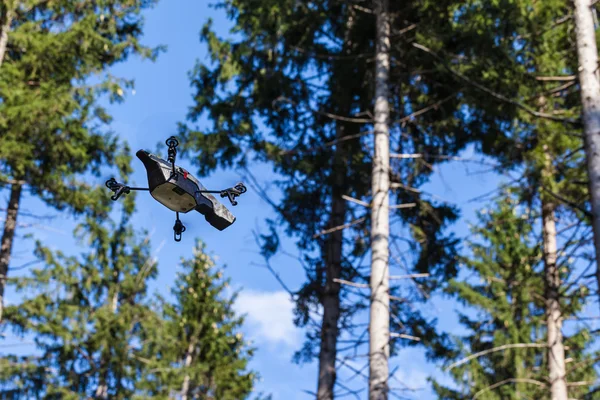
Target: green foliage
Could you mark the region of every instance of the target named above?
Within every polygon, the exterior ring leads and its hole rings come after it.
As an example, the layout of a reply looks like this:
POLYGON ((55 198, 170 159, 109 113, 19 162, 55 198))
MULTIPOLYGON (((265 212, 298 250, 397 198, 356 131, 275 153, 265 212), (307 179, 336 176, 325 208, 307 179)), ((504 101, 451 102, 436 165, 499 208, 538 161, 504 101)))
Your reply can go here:
POLYGON ((192 398, 234 400, 248 398, 257 377, 255 373, 247 370, 247 363, 253 352, 244 340, 239 330, 243 320, 235 314, 233 307, 234 297, 227 297, 227 293, 229 281, 222 278, 222 271, 215 269, 214 263, 205 252, 205 245, 199 242, 195 248, 193 258, 182 262, 183 271, 179 272, 173 291, 174 303, 162 303, 162 321, 152 321, 144 327, 144 351, 147 364, 144 371, 144 381, 140 386, 142 393, 141 398, 172 399, 172 393, 182 393, 187 381, 187 395, 192 398))
POLYGON ((119 220, 100 223, 89 217, 76 231, 76 235, 91 250, 79 256, 69 256, 60 251, 53 251, 38 243, 36 253, 44 263, 45 267, 33 269, 29 275, 12 279, 9 284, 25 297, 20 304, 6 307, 6 323, 15 333, 34 336, 39 355, 23 357, 8 356, 2 358, 1 395, 17 399, 35 398, 44 399, 79 399, 84 397, 130 399, 134 393, 140 371, 145 365, 141 359, 143 327, 149 321, 156 322, 157 318, 148 305, 148 281, 156 277, 156 263, 150 254, 149 239, 139 239, 130 226, 133 200, 130 196, 119 220))
MULTIPOLYGON (((344 230, 341 278, 354 281, 368 280, 368 271, 359 267, 368 249, 369 209, 348 203, 334 211, 333 204, 344 195, 369 201, 371 185, 372 129, 371 110, 374 98, 374 73, 373 66, 375 17, 346 1, 321 1, 308 4, 291 0, 250 1, 246 0, 226 0, 218 3, 233 22, 232 39, 218 38, 210 21, 203 27, 201 36, 210 51, 211 63, 198 63, 190 75, 194 93, 194 103, 189 113, 189 124, 180 124, 180 131, 200 172, 206 174, 218 167, 245 168, 253 161, 268 162, 281 177, 274 183, 284 196, 275 206, 279 218, 269 223, 270 235, 264 237, 265 255, 276 252, 281 231, 295 239, 304 265, 307 279, 297 293, 296 323, 305 327, 311 319, 310 313, 322 304, 328 285, 327 263, 335 247, 331 235, 314 235, 329 228, 366 216, 366 221, 344 230), (211 125, 202 131, 192 126, 201 117, 208 117, 211 125), (335 212, 342 214, 340 220, 336 220, 335 212)), ((456 208, 429 199, 418 190, 428 179, 435 164, 460 151, 469 140, 460 107, 462 103, 459 94, 462 85, 449 76, 430 57, 411 46, 415 40, 435 48, 455 46, 448 35, 453 29, 446 15, 453 1, 432 2, 391 2, 393 45, 391 50, 393 61, 390 92, 393 153, 425 153, 425 159, 406 159, 393 162, 392 180, 405 186, 392 194, 398 203, 416 203, 418 207, 395 210, 395 216, 411 235, 411 257, 402 268, 428 273, 437 278, 419 282, 424 293, 434 290, 445 278, 456 273, 455 248, 459 242, 444 230, 458 217, 456 208)), ((396 309, 404 333, 430 331, 429 324, 403 304, 396 309)), ((352 314, 365 307, 343 286, 340 327, 350 327, 352 314)), ((308 343, 295 359, 308 361, 315 356, 319 333, 311 331, 308 343)))
POLYGON ((99 196, 81 176, 85 173, 100 174, 102 165, 114 165, 125 175, 130 171, 128 149, 119 144, 118 139, 106 129, 111 117, 98 104, 99 97, 108 94, 113 102, 123 99, 125 90, 131 86, 132 82, 99 75, 116 63, 126 60, 132 54, 153 58, 158 51, 139 44, 143 23, 140 12, 153 4, 155 0, 107 0, 99 1, 79 0, 75 1, 21 1, 4 4, 15 12, 15 17, 8 32, 7 50, 0 72, 0 180, 16 179, 25 181, 33 193, 49 204, 60 209, 67 207, 76 212, 83 212, 99 204, 99 196))
MULTIPOLYGON (((479 223, 472 230, 475 239, 469 243, 472 257, 464 259, 466 278, 452 281, 447 291, 465 306, 471 312, 460 315, 460 323, 470 332, 466 337, 455 338, 454 349, 446 355, 447 366, 472 354, 509 344, 532 344, 545 345, 545 314, 542 252, 529 214, 516 206, 514 196, 507 195, 503 200, 499 200, 491 211, 479 212, 479 223)), ((434 388, 440 399, 486 398, 491 400, 528 398, 549 399, 547 351, 544 347, 536 348, 508 348, 483 355, 454 368, 450 372, 458 388, 448 388, 434 381, 434 388)), ((591 341, 590 333, 584 329, 565 337, 566 358, 571 360, 567 365, 567 382, 595 382, 599 378, 593 367, 592 356, 585 350, 591 341)), ((581 306, 581 300, 573 297, 563 299, 562 307, 565 320, 576 313, 581 306)), ((569 398, 581 398, 589 392, 589 386, 574 386, 569 389, 569 398)))

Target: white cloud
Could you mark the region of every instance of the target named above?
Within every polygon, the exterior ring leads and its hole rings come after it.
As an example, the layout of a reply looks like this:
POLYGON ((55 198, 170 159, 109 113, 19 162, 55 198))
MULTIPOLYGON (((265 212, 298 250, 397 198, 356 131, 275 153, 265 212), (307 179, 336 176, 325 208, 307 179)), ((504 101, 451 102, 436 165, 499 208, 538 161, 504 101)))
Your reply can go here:
POLYGON ((293 309, 294 305, 288 293, 283 291, 271 292, 263 292, 248 290, 242 290, 238 296, 235 306, 237 313, 246 314, 245 324, 250 330, 250 335, 252 339, 258 342, 269 342, 275 344, 283 344, 294 346, 298 344, 299 336, 299 331, 293 323, 293 309))

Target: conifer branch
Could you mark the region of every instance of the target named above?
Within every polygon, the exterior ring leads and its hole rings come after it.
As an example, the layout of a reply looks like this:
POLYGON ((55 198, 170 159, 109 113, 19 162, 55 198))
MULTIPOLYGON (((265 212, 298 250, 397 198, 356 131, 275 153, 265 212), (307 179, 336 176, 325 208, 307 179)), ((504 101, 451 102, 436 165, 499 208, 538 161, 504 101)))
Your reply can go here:
POLYGON ((529 383, 537 385, 542 387, 546 387, 547 385, 546 383, 532 379, 526 378, 510 378, 496 383, 478 391, 471 399, 474 400, 478 398, 482 394, 489 391, 509 383, 529 383))
MULTIPOLYGON (((342 116, 323 111, 310 109, 308 111, 312 113, 324 116, 331 119, 341 121, 362 124, 367 124, 374 123, 372 119, 357 118, 349 117, 342 116)), ((282 96, 277 97, 272 103, 273 107, 277 107, 276 104, 280 102, 288 103, 298 108, 299 104, 289 98, 282 96)))
MULTIPOLYGON (((291 299, 295 300, 297 296, 285 283, 277 271, 271 266, 269 261, 267 257, 263 257, 265 261, 265 265, 264 265, 275 278, 285 291, 290 295, 291 299)), ((252 233, 254 237, 256 244, 261 247, 259 238, 257 232, 253 230, 252 233)))
POLYGON ((471 355, 456 362, 445 368, 446 371, 449 371, 456 367, 466 363, 474 359, 494 352, 501 351, 508 349, 517 348, 547 348, 547 344, 525 343, 519 343, 517 344, 509 344, 496 347, 479 352, 471 355))
POLYGON ((432 104, 414 112, 408 115, 393 122, 394 124, 399 123, 403 123, 408 121, 412 118, 419 116, 428 112, 429 111, 436 109, 443 104, 448 101, 452 99, 456 96, 456 92, 444 98, 432 104))
POLYGON ((577 126, 581 126, 581 121, 565 118, 561 118, 550 114, 539 112, 528 106, 516 100, 508 98, 502 94, 498 93, 471 79, 450 67, 443 59, 432 50, 418 43, 412 43, 412 46, 429 54, 443 65, 451 74, 472 86, 486 93, 499 100, 515 106, 523 110, 531 115, 539 118, 543 118, 557 122, 569 123, 577 126))

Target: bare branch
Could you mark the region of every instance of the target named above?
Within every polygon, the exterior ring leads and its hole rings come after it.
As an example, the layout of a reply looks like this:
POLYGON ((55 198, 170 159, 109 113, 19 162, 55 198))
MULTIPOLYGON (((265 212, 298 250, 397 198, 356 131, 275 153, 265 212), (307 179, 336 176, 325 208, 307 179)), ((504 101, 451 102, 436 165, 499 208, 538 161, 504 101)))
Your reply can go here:
POLYGON ((422 340, 418 337, 413 336, 405 334, 401 334, 393 332, 391 332, 390 335, 390 337, 395 338, 401 338, 416 341, 420 341, 422 340))
POLYGON ((406 204, 402 204, 390 205, 389 208, 392 209, 398 209, 411 208, 416 207, 417 204, 415 203, 404 203, 406 204))
POLYGON ((409 121, 410 119, 426 113, 427 112, 436 109, 444 103, 450 100, 456 96, 456 92, 445 98, 440 100, 435 103, 418 110, 398 120, 393 122, 394 123, 403 123, 409 121))
POLYGON ((546 348, 547 346, 546 344, 526 343, 520 343, 516 344, 509 344, 496 347, 479 352, 471 355, 456 362, 445 368, 446 372, 456 367, 466 363, 472 360, 481 356, 489 354, 495 352, 513 348, 546 348))
POLYGON ((334 282, 358 288, 368 288, 370 287, 369 284, 354 283, 354 282, 349 281, 341 279, 337 279, 337 278, 333 280, 334 282))
POLYGON ((489 391, 504 385, 508 383, 529 383, 544 387, 548 386, 543 382, 531 379, 525 378, 509 378, 489 386, 477 392, 471 399, 474 400, 478 398, 482 394, 489 391))
POLYGON ((418 273, 414 274, 404 275, 394 276, 390 276, 390 280, 412 279, 415 278, 429 277, 431 275, 428 273, 418 273))
POLYGON ((577 77, 576 75, 570 75, 566 76, 539 76, 535 77, 536 80, 541 81, 574 81, 578 78, 577 77))
POLYGON ((320 232, 312 236, 315 238, 332 233, 337 231, 342 230, 347 228, 361 223, 365 221, 367 217, 363 217, 354 220, 346 224, 327 229, 320 232))
MULTIPOLYGON (((318 110, 309 109, 310 112, 330 118, 336 120, 355 123, 364 124, 372 123, 374 120, 370 119, 346 117, 318 110)), ((298 103, 297 103, 290 99, 283 96, 280 96, 272 102, 274 108, 278 102, 283 102, 288 103, 298 108, 298 103)))
POLYGON ((370 204, 361 200, 357 199, 351 197, 346 195, 342 195, 341 197, 345 200, 361 205, 368 208, 370 207, 370 204))

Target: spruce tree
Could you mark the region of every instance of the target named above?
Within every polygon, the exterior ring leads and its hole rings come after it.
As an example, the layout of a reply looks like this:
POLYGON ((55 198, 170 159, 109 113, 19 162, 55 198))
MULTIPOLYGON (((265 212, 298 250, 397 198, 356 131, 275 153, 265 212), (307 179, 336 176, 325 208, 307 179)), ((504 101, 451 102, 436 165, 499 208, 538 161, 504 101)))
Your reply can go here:
POLYGON ((8 1, 2 4, 2 31, 0 35, 0 55, 3 60, 0 71, 0 183, 9 185, 10 195, 0 247, 0 320, 2 316, 2 300, 16 228, 19 206, 23 197, 23 187, 50 206, 79 213, 87 211, 100 212, 107 211, 89 184, 80 177, 86 173, 99 174, 102 165, 117 165, 124 173, 127 169, 127 157, 117 139, 105 129, 110 117, 98 103, 99 96, 109 93, 111 100, 120 100, 131 83, 108 76, 100 76, 107 68, 126 59, 131 53, 153 58, 155 51, 139 44, 143 23, 141 11, 152 5, 155 0, 114 0, 98 2, 65 0, 48 2, 8 1), (99 82, 90 83, 92 77, 99 82))
MULTIPOLYGON (((519 399, 524 398, 553 399, 550 390, 551 384, 547 373, 550 353, 545 351, 546 346, 547 326, 545 322, 546 305, 544 269, 544 256, 538 233, 533 228, 531 211, 519 206, 515 191, 506 193, 502 199, 498 200, 491 211, 483 210, 478 214, 478 222, 472 229, 473 238, 469 243, 471 255, 463 260, 465 269, 463 279, 452 280, 448 291, 460 302, 466 306, 468 313, 460 313, 460 323, 470 332, 467 336, 456 338, 454 350, 447 358, 446 367, 450 367, 450 373, 456 383, 457 388, 446 387, 434 381, 434 389, 441 400, 472 398, 489 399, 519 399)), ((565 341, 568 360, 566 381, 576 383, 569 386, 569 398, 584 398, 599 377, 593 366, 593 357, 586 350, 592 339, 587 328, 572 333, 565 341)), ((575 286, 568 299, 561 299, 561 308, 565 318, 576 314, 585 303, 586 287, 575 286)), ((562 273, 563 280, 568 274, 562 273)))
POLYGON ((524 0, 507 4, 478 2, 456 9, 454 15, 458 22, 470 21, 469 24, 457 24, 457 37, 467 38, 477 34, 481 36, 481 46, 470 48, 465 44, 460 54, 462 62, 456 67, 445 61, 446 67, 455 76, 466 82, 469 89, 464 91, 465 102, 472 111, 472 122, 486 127, 487 135, 478 138, 481 150, 499 161, 498 170, 516 172, 520 188, 520 199, 536 211, 543 240, 542 250, 545 267, 545 298, 548 353, 548 373, 553 399, 566 400, 569 396, 565 350, 562 334, 565 311, 562 307, 570 295, 566 290, 572 282, 565 281, 558 268, 567 268, 570 274, 575 274, 576 266, 561 264, 557 247, 561 240, 567 241, 568 251, 578 255, 578 247, 587 240, 588 206, 585 179, 583 144, 576 119, 581 110, 574 80, 564 83, 564 74, 577 69, 575 59, 568 57, 573 39, 571 21, 563 16, 569 11, 569 4, 562 0, 539 2, 524 0))
MULTIPOLYGON (((246 167, 254 160, 268 162, 282 178, 275 182, 284 195, 280 203, 272 205, 279 212, 263 248, 266 257, 277 251, 277 225, 283 224, 285 232, 296 239, 307 277, 306 283, 294 294, 297 305, 297 323, 301 326, 321 326, 310 330, 304 348, 297 354, 300 361, 319 357, 318 399, 333 398, 337 353, 337 337, 341 331, 353 332, 352 314, 368 304, 368 295, 353 296, 353 289, 339 285, 340 280, 368 283, 370 273, 359 265, 369 246, 370 209, 363 206, 371 203, 370 182, 373 137, 374 65, 376 23, 372 9, 346 1, 324 1, 308 5, 288 0, 260 2, 236 0, 219 3, 235 23, 236 40, 219 39, 208 24, 203 31, 212 59, 210 64, 199 63, 192 73, 192 82, 195 92, 188 125, 181 125, 181 133, 186 139, 202 174, 219 167, 246 167), (204 114, 213 123, 204 130, 194 130, 193 123, 204 114), (313 321, 314 310, 323 308, 322 322, 313 321)), ((440 17, 450 2, 421 3, 411 2, 391 6, 391 66, 390 85, 390 135, 395 152, 404 153, 392 162, 393 168, 389 173, 396 203, 416 203, 416 208, 396 207, 393 213, 410 231, 415 257, 404 268, 443 277, 454 272, 453 250, 456 242, 442 231, 456 217, 456 210, 446 204, 431 201, 417 189, 427 181, 432 165, 459 151, 467 141, 458 109, 458 84, 448 75, 430 73, 436 64, 409 44, 417 37, 441 47, 452 24, 440 17)), ((395 305, 398 321, 423 321, 405 306, 395 305)), ((435 288, 440 281, 432 279, 418 283, 425 293, 435 288)), ((407 322, 409 332, 415 327, 422 335, 431 329, 407 322)))
POLYGON ((144 351, 147 362, 144 373, 141 398, 168 399, 177 394, 182 399, 200 399, 239 400, 248 398, 256 378, 256 374, 248 370, 247 365, 253 351, 244 340, 240 330, 243 319, 235 314, 233 307, 235 296, 227 295, 229 280, 223 279, 221 270, 217 269, 213 261, 205 251, 205 245, 198 241, 192 259, 182 261, 182 271, 178 273, 176 282, 172 291, 173 299, 172 303, 163 303, 160 321, 144 326, 144 351))
POLYGON ((24 298, 19 304, 7 307, 5 315, 6 323, 16 334, 34 336, 38 355, 25 356, 6 356, 1 359, 0 397, 17 399, 79 399, 84 398, 107 399, 131 399, 136 392, 140 374, 145 365, 141 357, 142 351, 143 327, 157 319, 149 306, 148 281, 156 277, 157 267, 155 260, 151 257, 149 240, 136 234, 131 225, 131 217, 134 210, 133 195, 125 200, 120 219, 99 221, 89 217, 75 230, 75 235, 90 250, 78 256, 48 249, 38 242, 35 254, 46 264, 21 277, 8 281, 24 298))

